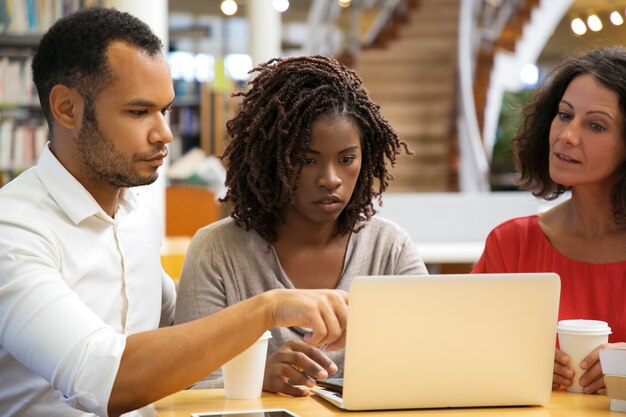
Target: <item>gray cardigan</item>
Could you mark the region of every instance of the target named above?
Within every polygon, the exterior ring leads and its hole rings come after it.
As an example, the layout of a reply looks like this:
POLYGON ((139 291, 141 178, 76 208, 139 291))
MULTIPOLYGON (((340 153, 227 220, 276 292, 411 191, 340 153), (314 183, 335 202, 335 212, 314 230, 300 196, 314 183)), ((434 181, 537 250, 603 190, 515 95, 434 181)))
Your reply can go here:
MULTIPOLYGON (((293 289, 293 285, 283 271, 273 248, 254 231, 236 226, 232 218, 226 218, 200 229, 194 237, 187 252, 180 280, 177 301, 175 323, 182 323, 205 316, 265 291, 278 288, 293 289)), ((361 275, 392 275, 427 274, 426 268, 413 242, 407 233, 393 222, 375 216, 357 233, 352 233, 347 248, 343 270, 337 288, 348 291, 352 278, 361 275)), ((290 339, 301 339, 300 335, 287 328, 271 328, 272 336, 269 343, 268 356, 290 339)), ((212 388, 224 386, 219 369, 199 383, 195 384, 193 388, 212 388)), ((343 373, 343 349, 327 354, 337 365, 340 371, 332 377, 341 377, 343 373)))

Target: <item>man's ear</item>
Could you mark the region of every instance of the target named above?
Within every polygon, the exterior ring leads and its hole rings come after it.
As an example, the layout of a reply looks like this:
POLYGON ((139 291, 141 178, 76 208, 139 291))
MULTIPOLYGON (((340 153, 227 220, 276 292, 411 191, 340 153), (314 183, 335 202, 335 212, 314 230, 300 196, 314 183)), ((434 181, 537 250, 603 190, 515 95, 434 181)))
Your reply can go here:
POLYGON ((74 129, 79 128, 82 120, 82 117, 84 101, 81 95, 76 90, 61 84, 57 84, 52 89, 50 93, 50 106, 53 117, 61 124, 68 129, 74 129))

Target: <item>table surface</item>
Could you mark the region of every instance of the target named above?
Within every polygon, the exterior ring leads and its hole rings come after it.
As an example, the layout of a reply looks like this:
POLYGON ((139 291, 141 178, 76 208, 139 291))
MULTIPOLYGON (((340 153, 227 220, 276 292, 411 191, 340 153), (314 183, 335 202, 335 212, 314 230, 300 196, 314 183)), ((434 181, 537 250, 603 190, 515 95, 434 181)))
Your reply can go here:
POLYGON ((313 394, 309 397, 299 398, 293 398, 264 392, 261 398, 257 400, 226 400, 222 389, 213 389, 209 390, 192 390, 180 391, 153 404, 158 417, 189 417, 192 412, 226 411, 243 410, 256 410, 266 408, 286 408, 301 417, 327 417, 331 416, 372 417, 440 416, 451 417, 501 416, 508 417, 592 417, 601 416, 626 417, 626 414, 609 412, 609 399, 604 396, 590 395, 562 392, 553 392, 551 401, 544 406, 491 408, 443 409, 382 411, 343 411, 313 394))

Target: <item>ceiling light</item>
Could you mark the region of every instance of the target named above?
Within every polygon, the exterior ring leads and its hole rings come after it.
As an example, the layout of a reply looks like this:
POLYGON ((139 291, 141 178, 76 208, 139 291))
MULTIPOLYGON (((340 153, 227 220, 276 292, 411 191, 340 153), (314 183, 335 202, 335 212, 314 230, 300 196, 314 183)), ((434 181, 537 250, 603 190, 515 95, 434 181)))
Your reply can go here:
POLYGON ((590 30, 597 32, 601 30, 602 30, 603 26, 601 21, 597 15, 593 14, 587 17, 587 24, 590 30))
POLYGON ((539 77, 539 72, 538 67, 534 64, 525 64, 522 69, 520 75, 521 80, 527 85, 531 86, 535 85, 538 81, 539 77))
POLYGON ((222 12, 227 16, 231 16, 235 14, 237 10, 237 5, 235 1, 233 0, 223 0, 220 7, 222 12))
POLYGON ((353 0, 337 0, 339 6, 343 8, 346 8, 350 6, 352 1, 353 0))
POLYGON ((272 0, 272 4, 275 10, 281 13, 285 12, 289 7, 289 0, 272 0))
POLYGON ((582 35, 586 33, 587 29, 585 24, 581 18, 576 18, 571 21, 571 28, 573 32, 577 35, 582 35))
POLYGON ((613 24, 617 26, 622 25, 624 22, 624 20, 620 13, 616 11, 613 11, 610 15, 610 19, 613 24))

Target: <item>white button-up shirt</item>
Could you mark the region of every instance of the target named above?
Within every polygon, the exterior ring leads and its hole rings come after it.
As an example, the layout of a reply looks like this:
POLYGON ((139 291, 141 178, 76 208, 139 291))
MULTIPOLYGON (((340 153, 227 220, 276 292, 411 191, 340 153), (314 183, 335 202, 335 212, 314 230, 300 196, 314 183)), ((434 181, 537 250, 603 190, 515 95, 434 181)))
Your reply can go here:
POLYGON ((175 302, 175 286, 160 266, 160 250, 162 231, 158 210, 146 189, 125 189, 114 219, 107 215, 91 195, 60 163, 46 146, 37 166, 30 169, 0 189, 0 416, 87 416, 84 411, 103 416, 107 414, 108 400, 126 342, 126 335, 153 329, 172 322, 175 302))

